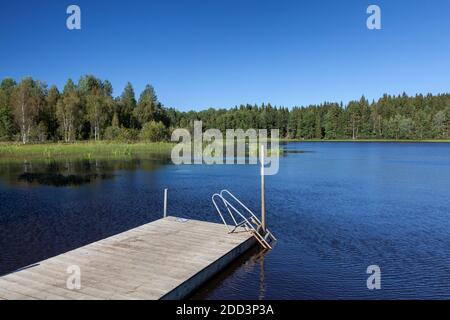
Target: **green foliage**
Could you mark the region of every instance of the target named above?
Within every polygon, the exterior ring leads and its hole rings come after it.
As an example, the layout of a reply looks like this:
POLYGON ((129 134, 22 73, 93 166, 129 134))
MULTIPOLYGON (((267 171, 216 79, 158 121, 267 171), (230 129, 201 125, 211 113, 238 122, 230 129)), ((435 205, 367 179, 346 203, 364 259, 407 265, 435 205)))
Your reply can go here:
POLYGON ((159 104, 154 90, 152 86, 147 85, 144 90, 141 94, 137 106, 134 111, 134 115, 138 122, 140 126, 148 122, 156 120, 157 110, 159 104))
POLYGON ((131 129, 122 127, 112 126, 110 126, 105 129, 104 135, 104 139, 109 141, 126 142, 133 142, 138 140, 139 136, 139 131, 135 129, 131 129))
POLYGON ((114 127, 118 127, 120 126, 119 123, 119 119, 117 113, 115 112, 112 119, 111 125, 114 127))
POLYGON ((92 87, 90 91, 86 96, 86 100, 87 118, 90 124, 94 136, 94 140, 100 140, 100 136, 101 130, 105 128, 112 112, 112 107, 113 103, 112 99, 109 95, 108 90, 104 90, 105 88, 101 86, 97 87, 92 87))
POLYGON ((149 122, 144 124, 144 125, 141 130, 140 135, 140 139, 145 141, 156 142, 165 141, 168 139, 169 135, 168 129, 166 128, 162 122, 159 122, 151 121, 149 122))
POLYGON ((134 117, 134 114, 137 104, 135 97, 135 93, 133 88, 130 82, 128 82, 117 104, 117 112, 119 119, 119 123, 123 126, 129 128, 135 128, 137 125, 137 121, 134 117))
POLYGON ((0 107, 0 141, 6 141, 10 140, 13 134, 13 129, 14 127, 11 113, 9 109, 4 107, 0 107))
POLYGON ((120 134, 121 128, 117 126, 110 126, 105 129, 104 134, 103 136, 104 140, 112 141, 117 140, 120 134))
POLYGON ((0 140, 21 140, 24 144, 29 141, 62 140, 67 143, 78 140, 103 139, 114 141, 134 141, 140 138, 146 140, 154 141, 167 140, 169 135, 168 128, 186 128, 192 132, 194 121, 199 120, 203 122, 203 129, 216 128, 225 132, 226 129, 279 129, 281 138, 298 139, 352 139, 356 140, 375 139, 450 139, 450 94, 408 96, 404 94, 396 96, 384 95, 377 101, 369 102, 364 96, 347 104, 326 102, 322 104, 288 108, 281 106, 274 106, 269 103, 260 105, 242 105, 229 109, 209 109, 201 111, 181 112, 173 108, 166 108, 159 102, 154 88, 148 84, 140 95, 137 103, 132 84, 128 83, 119 97, 112 97, 113 89, 109 81, 99 79, 91 75, 85 75, 76 83, 69 79, 61 94, 55 86, 49 88, 43 83, 27 77, 17 84, 11 79, 4 79, 0 84, 0 140))
POLYGON ((6 141, 11 139, 15 133, 15 129, 13 116, 11 106, 11 98, 14 88, 16 84, 13 79, 7 78, 1 82, 0 87, 0 141, 6 141))
POLYGON ((24 145, 29 141, 31 131, 34 129, 38 122, 39 118, 39 114, 42 109, 42 106, 46 103, 44 102, 46 91, 45 86, 42 82, 33 80, 30 76, 23 79, 21 83, 15 86, 12 92, 11 99, 11 104, 15 122, 20 131, 21 139, 24 145))
POLYGON ((138 141, 139 137, 139 130, 131 128, 121 128, 119 135, 117 138, 118 141, 125 142, 133 142, 138 141))
POLYGON ((412 135, 414 127, 414 121, 411 119, 401 115, 396 114, 394 117, 384 121, 384 136, 388 138, 399 139, 407 139, 412 135))
POLYGON ((45 136, 46 134, 46 139, 53 139, 57 137, 58 133, 57 134, 58 128, 58 121, 56 112, 58 100, 60 99, 60 95, 59 91, 56 86, 52 86, 47 93, 45 99, 44 103, 40 110, 38 118, 39 118, 38 122, 42 122, 46 129, 45 136))
POLYGON ((75 85, 71 79, 69 79, 66 84, 62 96, 60 96, 58 101, 56 105, 56 117, 58 121, 60 134, 62 135, 64 141, 67 142, 73 141, 76 139, 77 133, 82 122, 83 114, 82 99, 81 101, 80 94, 75 85))
POLYGON ((48 129, 45 123, 44 122, 40 122, 38 125, 32 128, 29 134, 29 140, 35 142, 43 142, 47 141, 48 135, 48 129))
POLYGON ((338 133, 340 118, 340 114, 342 110, 341 110, 337 104, 332 104, 325 113, 324 120, 325 138, 330 139, 335 139, 338 137, 338 133))
POLYGON ((433 129, 434 133, 436 136, 445 137, 448 129, 448 124, 446 112, 443 110, 441 110, 434 115, 433 120, 433 129))

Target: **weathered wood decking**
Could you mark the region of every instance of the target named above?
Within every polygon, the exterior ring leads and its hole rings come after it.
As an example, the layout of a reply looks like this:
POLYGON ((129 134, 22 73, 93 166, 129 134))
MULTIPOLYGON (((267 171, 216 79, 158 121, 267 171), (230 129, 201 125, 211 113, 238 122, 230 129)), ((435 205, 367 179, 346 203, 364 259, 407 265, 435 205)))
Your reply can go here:
POLYGON ((248 232, 240 232, 229 234, 223 225, 213 223, 167 217, 111 237, 54 257, 7 275, 0 277, 0 299, 179 299, 184 298, 255 243, 254 239, 248 232), (68 290, 66 283, 69 275, 67 268, 73 265, 79 266, 81 273, 81 289, 68 290))

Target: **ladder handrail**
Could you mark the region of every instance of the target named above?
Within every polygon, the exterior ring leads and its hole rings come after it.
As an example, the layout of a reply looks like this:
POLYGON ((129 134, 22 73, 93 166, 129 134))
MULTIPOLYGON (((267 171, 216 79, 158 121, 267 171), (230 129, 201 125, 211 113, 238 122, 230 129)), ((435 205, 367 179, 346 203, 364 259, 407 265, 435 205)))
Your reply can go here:
MULTIPOLYGON (((222 214, 222 213, 219 208, 215 200, 216 195, 217 196, 221 198, 222 198, 220 194, 216 193, 212 195, 211 199, 220 217, 224 224, 227 228, 230 233, 231 231, 222 214)), ((235 221, 234 217, 232 216, 234 221, 235 221)))
POLYGON ((243 220, 238 224, 236 224, 234 228, 229 232, 231 233, 235 231, 238 227, 242 226, 246 229, 244 230, 251 232, 252 234, 262 246, 266 249, 272 249, 272 248, 265 238, 259 233, 259 229, 255 228, 252 222, 250 222, 248 218, 247 218, 238 210, 227 200, 222 196, 219 195, 222 200, 230 213, 233 216, 231 212, 228 207, 228 206, 236 212, 243 220))
POLYGON ((212 201, 222 220, 229 231, 232 232, 238 227, 242 225, 245 221, 253 230, 257 231, 256 230, 247 218, 237 209, 228 201, 220 194, 216 193, 212 196, 212 201), (214 198, 219 197, 223 202, 233 220, 235 224, 235 228, 231 231, 222 214, 214 198), (237 222, 235 218, 230 209, 230 206, 243 220, 239 223, 237 222))
MULTIPOLYGON (((226 201, 225 205, 229 205, 242 217, 248 222, 248 219, 243 216, 230 202, 223 197, 222 193, 227 193, 234 199, 251 214, 252 218, 256 221, 259 226, 263 225, 262 224, 260 219, 246 206, 235 196, 229 191, 225 189, 220 192, 221 198, 225 201, 226 201)), ((268 228, 267 227, 264 231, 274 240, 276 240, 276 238, 268 228)))
MULTIPOLYGON (((220 193, 223 199, 223 193, 227 193, 230 196, 245 209, 246 209, 246 211, 250 213, 253 218, 260 224, 261 224, 261 222, 259 218, 254 214, 252 210, 251 210, 244 204, 235 196, 228 190, 227 189, 223 189, 220 193)), ((228 200, 227 202, 229 203, 228 200)))
POLYGON ((218 193, 213 194, 212 201, 221 219, 229 232, 230 233, 234 232, 238 228, 242 226, 248 231, 252 233, 264 248, 268 249, 272 248, 265 238, 270 237, 274 240, 277 240, 273 235, 268 229, 264 230, 266 236, 260 235, 260 228, 263 226, 259 218, 245 205, 235 196, 228 190, 224 189, 218 193), (232 231, 223 216, 222 212, 216 202, 216 196, 222 201, 231 217, 235 225, 232 231), (232 198, 252 216, 248 218, 223 196, 227 194, 232 198), (232 211, 243 219, 238 223, 232 211), (258 226, 255 229, 254 225, 258 226))

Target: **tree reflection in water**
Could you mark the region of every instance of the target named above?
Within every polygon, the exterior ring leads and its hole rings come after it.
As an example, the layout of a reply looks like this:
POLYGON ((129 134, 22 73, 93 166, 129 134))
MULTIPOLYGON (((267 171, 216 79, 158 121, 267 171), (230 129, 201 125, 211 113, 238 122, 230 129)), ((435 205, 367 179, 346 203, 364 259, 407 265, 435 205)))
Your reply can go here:
POLYGON ((119 171, 134 171, 138 169, 146 171, 153 171, 157 169, 162 165, 166 164, 168 160, 164 158, 158 159, 141 159, 133 158, 126 161, 121 160, 101 159, 79 159, 26 161, 20 162, 9 162, 3 163, 0 167, 0 181, 12 186, 35 185, 42 185, 60 187, 67 187, 84 185, 107 179, 113 179, 119 171))

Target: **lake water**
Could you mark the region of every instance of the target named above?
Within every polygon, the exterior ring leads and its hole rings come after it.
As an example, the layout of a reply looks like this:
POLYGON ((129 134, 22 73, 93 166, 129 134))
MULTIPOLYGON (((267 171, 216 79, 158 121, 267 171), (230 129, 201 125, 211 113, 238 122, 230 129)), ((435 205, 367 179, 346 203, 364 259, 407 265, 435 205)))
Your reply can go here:
MULTIPOLYGON (((280 170, 277 175, 266 177, 266 193, 268 224, 279 240, 272 251, 265 253, 255 248, 233 264, 224 272, 193 295, 193 299, 415 299, 419 298, 450 299, 450 144, 376 143, 290 143, 284 146, 287 152, 280 160, 280 170), (367 290, 368 265, 378 265, 381 269, 381 290, 367 290)), ((220 222, 210 200, 211 194, 226 187, 257 212, 260 208, 258 167, 246 165, 209 166, 205 165, 177 166, 168 163, 167 159, 156 158, 144 160, 30 162, 16 163, 0 162, 0 275, 5 273, 157 219, 162 218, 163 188, 169 188, 169 215, 220 222)))

